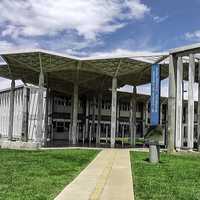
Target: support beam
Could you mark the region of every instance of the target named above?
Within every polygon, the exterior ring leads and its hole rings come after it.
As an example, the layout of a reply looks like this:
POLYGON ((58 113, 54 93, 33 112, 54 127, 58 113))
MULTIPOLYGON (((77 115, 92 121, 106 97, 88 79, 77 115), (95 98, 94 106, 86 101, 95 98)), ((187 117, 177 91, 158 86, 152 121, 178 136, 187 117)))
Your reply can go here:
POLYGON ((117 121, 116 134, 117 139, 119 136, 119 132, 120 118, 120 99, 118 99, 117 102, 117 121))
POLYGON ((177 83, 176 100, 176 129, 175 146, 176 150, 179 151, 181 147, 182 129, 182 124, 183 104, 183 66, 182 57, 178 57, 177 70, 177 83))
POLYGON ((136 96, 137 90, 136 86, 133 86, 133 92, 131 96, 130 103, 130 136, 131 146, 133 147, 135 146, 136 134, 136 96))
POLYGON ((22 115, 22 129, 21 140, 27 142, 28 140, 28 126, 29 114, 28 112, 29 108, 28 110, 29 96, 29 89, 26 87, 24 87, 23 90, 23 106, 22 110, 23 108, 22 115))
POLYGON ((176 110, 175 106, 176 102, 176 80, 175 76, 176 72, 177 58, 172 55, 170 55, 169 68, 169 79, 168 104, 168 138, 167 147, 168 153, 170 153, 174 151, 174 144, 175 126, 175 119, 176 110))
POLYGON ((199 59, 198 66, 198 129, 197 127, 198 135, 198 151, 200 151, 200 61, 199 59))
MULTIPOLYGON (((44 118, 45 122, 45 127, 44 142, 44 146, 47 147, 47 141, 49 130, 48 131, 49 125, 49 104, 50 100, 49 102, 50 98, 50 88, 49 88, 47 83, 46 93, 46 97, 45 112, 45 120, 44 118)), ((48 84, 48 79, 47 82, 48 84)))
POLYGON ((193 149, 194 133, 194 96, 193 92, 194 82, 195 64, 195 61, 194 54, 190 54, 189 57, 189 70, 188 87, 188 127, 187 131, 188 135, 188 147, 191 151, 193 149))
POLYGON ((11 84, 10 98, 10 102, 9 117, 9 124, 8 135, 8 139, 11 140, 13 139, 13 129, 14 113, 14 104, 15 88, 15 81, 16 80, 12 79, 11 84))
POLYGON ((95 96, 93 96, 92 105, 92 125, 91 123, 92 129, 92 137, 90 138, 94 138, 95 134, 95 116, 96 104, 96 100, 95 96))
POLYGON ((85 128, 85 133, 86 137, 88 140, 89 142, 89 106, 90 108, 89 103, 89 99, 87 95, 86 99, 87 97, 86 102, 86 113, 85 128))
POLYGON ((98 120, 97 125, 97 131, 96 134, 97 132, 96 137, 96 144, 99 145, 100 144, 101 130, 101 116, 102 102, 102 95, 101 92, 98 96, 98 115, 97 119, 98 117, 97 122, 98 120))
POLYGON ((150 102, 149 98, 146 103, 146 112, 145 116, 146 114, 145 122, 147 127, 149 127, 149 100, 150 102))
POLYGON ((103 124, 105 125, 106 133, 106 145, 108 142, 108 134, 109 130, 107 129, 109 129, 109 125, 107 124, 103 124))
POLYGON ((78 112, 78 85, 75 81, 74 83, 74 87, 73 100, 73 111, 72 126, 72 144, 75 145, 76 145, 76 142, 77 128, 78 112))
POLYGON ((115 77, 113 77, 112 82, 112 101, 111 116, 111 148, 114 148, 115 146, 115 141, 116 125, 116 120, 117 104, 117 78, 115 77))
POLYGON ((143 128, 142 132, 142 136, 143 138, 146 132, 146 129, 147 123, 146 123, 148 115, 146 110, 148 109, 147 104, 146 102, 143 102, 143 107, 142 120, 143 118, 142 126, 142 130, 143 128))
POLYGON ((124 143, 125 133, 125 124, 122 124, 122 147, 124 147, 124 143))
POLYGON ((37 142, 39 146, 43 144, 40 143, 42 143, 43 131, 43 114, 44 110, 43 105, 43 100, 44 96, 43 98, 44 88, 44 76, 43 71, 41 66, 41 69, 39 77, 39 85, 38 96, 38 100, 37 105, 38 103, 37 118, 37 130, 35 140, 36 144, 37 142))
POLYGON ((162 112, 163 108, 162 110, 163 106, 163 102, 160 101, 160 125, 162 128, 162 112))

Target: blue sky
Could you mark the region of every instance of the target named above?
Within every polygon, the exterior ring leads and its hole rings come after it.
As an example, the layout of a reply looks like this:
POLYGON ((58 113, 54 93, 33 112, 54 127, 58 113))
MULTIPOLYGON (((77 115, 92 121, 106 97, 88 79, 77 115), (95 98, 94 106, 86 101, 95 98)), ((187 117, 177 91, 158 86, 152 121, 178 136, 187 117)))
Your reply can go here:
MULTIPOLYGON (((41 48, 79 56, 100 55, 128 55, 135 51, 142 52, 158 52, 163 51, 180 46, 193 43, 200 41, 200 19, 199 21, 200 0, 119 0, 77 0, 73 1, 69 0, 61 0, 57 1, 53 0, 0 0, 0 52, 17 49, 37 48, 41 48)), ((3 85, 4 80, 0 80, 0 85, 3 85)))

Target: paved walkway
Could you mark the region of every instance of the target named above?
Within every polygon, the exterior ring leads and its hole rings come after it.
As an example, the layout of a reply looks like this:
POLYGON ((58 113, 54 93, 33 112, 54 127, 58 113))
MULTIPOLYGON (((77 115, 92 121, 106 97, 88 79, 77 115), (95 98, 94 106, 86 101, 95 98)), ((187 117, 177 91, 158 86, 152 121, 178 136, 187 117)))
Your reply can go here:
POLYGON ((131 167, 129 154, 129 150, 119 149, 106 149, 101 151, 93 161, 89 164, 87 168, 82 171, 79 176, 74 179, 54 200, 134 200, 131 167))

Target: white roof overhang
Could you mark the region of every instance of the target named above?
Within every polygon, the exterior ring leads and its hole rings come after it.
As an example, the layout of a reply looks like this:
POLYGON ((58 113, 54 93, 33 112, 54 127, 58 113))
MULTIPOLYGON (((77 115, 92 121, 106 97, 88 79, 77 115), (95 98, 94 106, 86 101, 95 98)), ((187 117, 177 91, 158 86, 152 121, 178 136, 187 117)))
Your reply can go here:
POLYGON ((146 53, 142 54, 134 53, 132 55, 117 57, 95 57, 81 58, 39 49, 34 50, 24 50, 0 53, 0 54, 7 64, 0 67, 0 76, 7 78, 21 79, 23 82, 34 84, 38 84, 38 80, 40 69, 40 57, 42 62, 41 62, 44 74, 48 77, 48 86, 54 89, 71 93, 73 88, 73 83, 78 80, 81 91, 92 90, 97 91, 97 89, 108 89, 111 85, 112 77, 116 76, 118 79, 118 87, 122 86, 126 84, 139 85, 150 82, 151 76, 151 65, 154 63, 161 63, 161 79, 168 77, 168 69, 167 64, 163 60, 168 57, 168 53, 154 53, 150 54, 146 53))

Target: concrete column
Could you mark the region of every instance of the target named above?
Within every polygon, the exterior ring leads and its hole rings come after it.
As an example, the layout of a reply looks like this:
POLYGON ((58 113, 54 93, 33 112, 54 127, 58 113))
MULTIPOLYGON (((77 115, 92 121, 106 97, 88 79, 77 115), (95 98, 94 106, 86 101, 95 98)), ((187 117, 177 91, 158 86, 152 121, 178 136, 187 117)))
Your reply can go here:
POLYGON ((125 124, 122 124, 122 147, 124 147, 124 143, 125 133, 125 124))
POLYGON ((183 100, 183 65, 182 58, 180 57, 178 58, 177 69, 177 83, 176 100, 176 131, 175 146, 176 150, 180 150, 181 146, 182 128, 182 122, 183 106, 182 108, 183 100))
POLYGON ((117 105, 117 125, 116 130, 117 128, 116 133, 116 137, 119 137, 119 131, 120 117, 120 102, 118 98, 117 105))
POLYGON ((91 146, 92 136, 92 123, 90 123, 89 130, 89 146, 91 146))
POLYGON ((114 148, 115 146, 115 141, 116 125, 116 120, 117 104, 117 78, 115 77, 113 77, 112 82, 112 101, 111 116, 111 148, 114 148))
POLYGON ((36 142, 40 145, 41 145, 43 134, 43 111, 44 113, 43 105, 43 101, 44 85, 44 75, 42 69, 41 69, 39 77, 39 83, 38 98, 38 102, 37 119, 37 125, 36 142))
POLYGON ((69 145, 72 144, 72 131, 73 117, 73 95, 71 95, 71 103, 70 116, 70 120, 69 133, 69 145))
POLYGON ((22 115, 22 129, 21 140, 27 142, 28 140, 28 124, 29 120, 28 122, 29 118, 28 107, 29 89, 26 87, 24 87, 23 90, 23 106, 22 110, 23 108, 22 115))
POLYGON ((50 97, 50 89, 47 85, 46 92, 46 99, 45 114, 45 127, 44 142, 44 146, 47 146, 47 140, 49 132, 49 111, 50 97))
POLYGON ((135 90, 137 90, 136 86, 133 86, 133 92, 131 96, 130 107, 130 134, 131 146, 133 147, 135 146, 136 134, 136 95, 137 91, 135 90))
POLYGON ((83 128, 82 137, 82 142, 84 146, 85 140, 85 124, 83 124, 83 128))
POLYGON ((200 61, 199 59, 198 68, 198 129, 197 127, 198 135, 198 151, 200 151, 200 61))
POLYGON ((143 105, 143 111, 142 115, 143 123, 142 121, 143 126, 142 124, 143 128, 141 129, 143 129, 142 133, 143 131, 142 136, 143 138, 146 132, 146 117, 147 119, 146 113, 147 115, 146 111, 147 107, 146 106, 146 102, 144 102, 143 105))
POLYGON ((15 88, 15 81, 16 80, 12 79, 11 84, 10 98, 10 102, 9 115, 9 124, 8 135, 8 139, 11 140, 13 139, 13 123, 14 119, 13 121, 14 117, 14 104, 15 88))
POLYGON ((106 145, 108 142, 108 126, 110 125, 106 124, 105 123, 106 135, 106 145))
MULTIPOLYGON (((53 141, 54 139, 54 135, 53 124, 53 120, 54 106, 55 105, 54 102, 54 94, 52 91, 51 95, 51 99, 50 97, 51 101, 50 111, 51 109, 50 114, 51 112, 51 123, 50 121, 51 125, 51 143, 55 142, 53 141)), ((70 133, 71 127, 69 130, 69 142, 70 140, 70 133)))
POLYGON ((86 138, 90 139, 89 138, 89 106, 90 108, 89 104, 89 100, 87 96, 86 99, 87 97, 86 102, 86 117, 85 124, 86 122, 85 127, 85 132, 86 138))
POLYGON ((145 118, 146 117, 145 121, 146 125, 149 125, 148 121, 149 117, 148 104, 149 106, 149 98, 146 103, 146 112, 145 116, 146 114, 145 118))
POLYGON ((95 134, 95 115, 96 105, 96 101, 95 96, 93 96, 92 107, 92 138, 94 138, 95 134))
POLYGON ((79 132, 80 128, 80 122, 79 124, 78 119, 77 121, 76 134, 76 141, 78 142, 79 141, 79 137, 80 131, 79 132))
POLYGON ((169 84, 168 101, 168 137, 167 148, 169 153, 174 151, 174 144, 175 126, 175 119, 176 110, 175 106, 176 102, 176 80, 175 76, 176 72, 177 59, 172 55, 170 55, 169 60, 169 84))
POLYGON ((77 128, 78 112, 78 85, 75 81, 74 86, 73 101, 73 105, 72 120, 72 144, 74 145, 76 144, 77 132, 77 128))
POLYGON ((98 97, 98 119, 97 128, 96 139, 96 143, 99 144, 100 144, 100 140, 101 130, 101 115, 102 101, 102 94, 99 94, 98 97))
POLYGON ((190 54, 189 57, 189 67, 188 90, 188 130, 187 128, 188 136, 188 148, 192 150, 193 148, 194 126, 194 96, 193 92, 194 82, 195 64, 194 54, 190 54))
POLYGON ((163 104, 160 100, 160 126, 162 126, 162 106, 163 104))

